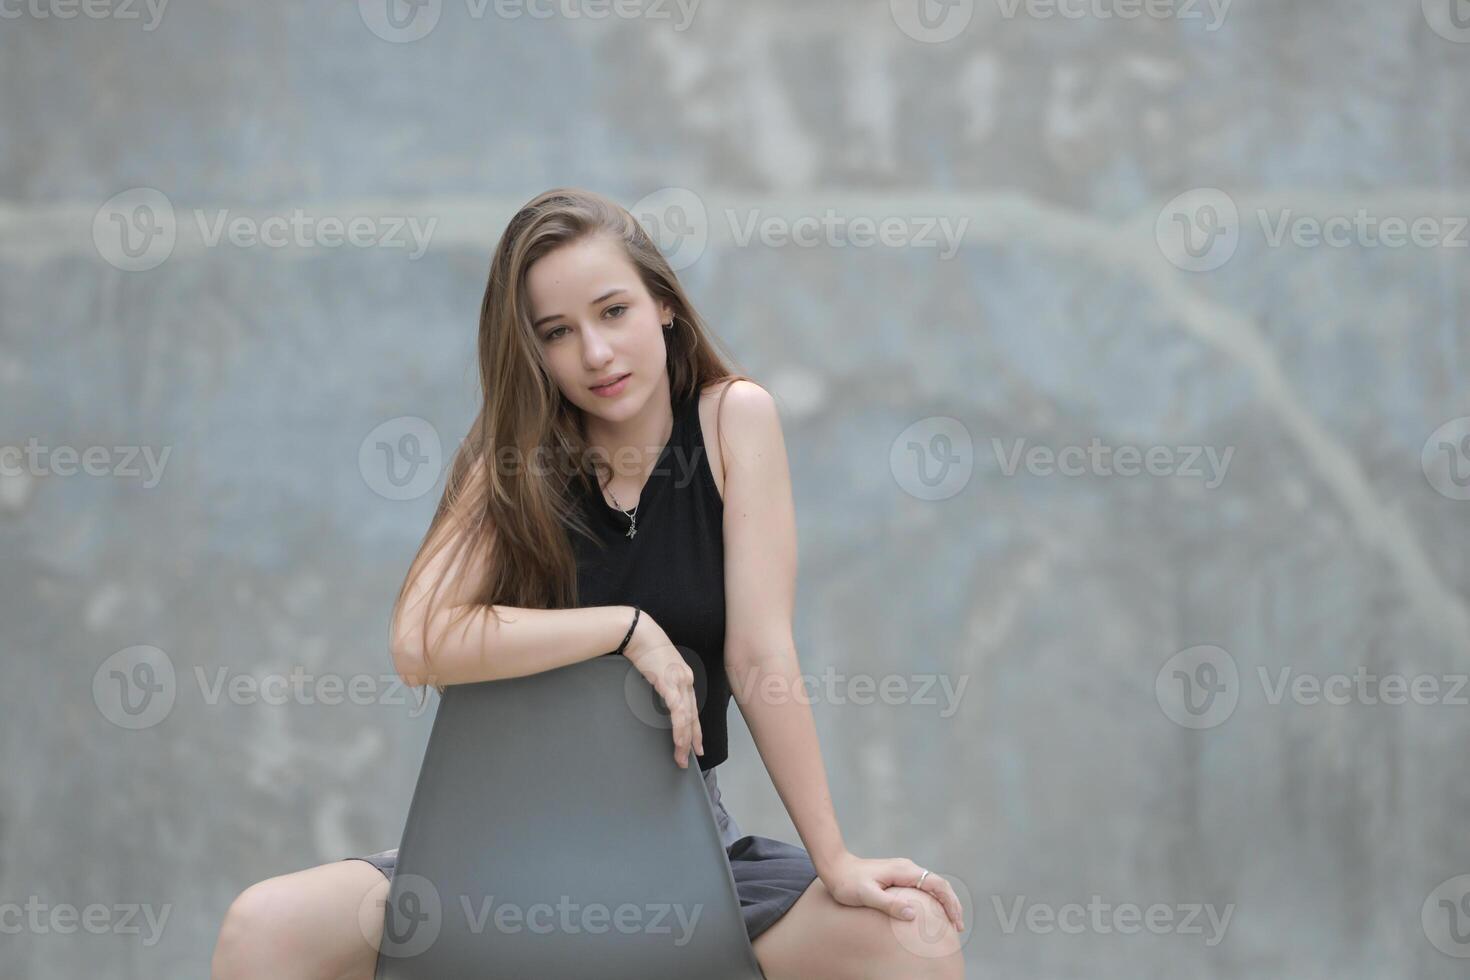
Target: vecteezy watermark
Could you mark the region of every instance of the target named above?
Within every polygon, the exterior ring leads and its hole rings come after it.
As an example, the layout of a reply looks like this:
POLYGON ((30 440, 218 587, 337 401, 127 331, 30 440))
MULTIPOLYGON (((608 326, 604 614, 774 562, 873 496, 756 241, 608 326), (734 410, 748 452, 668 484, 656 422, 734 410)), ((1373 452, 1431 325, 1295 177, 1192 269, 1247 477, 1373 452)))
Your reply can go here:
POLYGON ((936 707, 939 718, 949 719, 958 711, 963 694, 970 678, 970 674, 924 673, 878 675, 842 672, 829 665, 820 674, 798 673, 792 678, 781 672, 769 670, 757 661, 748 668, 729 666, 728 674, 731 690, 741 704, 754 702, 778 704, 796 701, 805 704, 817 702, 830 705, 871 705, 936 707))
MULTIPOLYGON (((833 208, 801 214, 774 213, 758 208, 723 208, 724 237, 737 248, 758 245, 769 248, 856 248, 933 249, 941 261, 956 255, 971 219, 937 214, 844 214, 833 208)), ((712 234, 709 212, 699 195, 684 187, 666 187, 643 197, 629 209, 676 271, 687 268, 704 253, 712 234)))
MULTIPOLYGON (((212 679, 201 666, 194 667, 194 674, 205 705, 215 707, 223 700, 232 705, 243 706, 262 704, 271 706, 292 705, 316 705, 335 706, 343 704, 399 706, 410 703, 403 678, 395 673, 345 675, 333 673, 313 674, 297 664, 288 673, 244 674, 232 673, 225 667, 215 668, 212 679)), ((411 707, 410 717, 419 717, 429 703, 426 699, 422 704, 411 707)))
MULTIPOLYGON (((1273 707, 1288 703, 1299 706, 1402 705, 1470 707, 1470 674, 1380 673, 1360 664, 1351 671, 1322 674, 1298 671, 1289 665, 1273 669, 1259 664, 1255 669, 1264 705, 1273 707)), ((1167 718, 1186 728, 1201 729, 1217 727, 1232 715, 1244 691, 1234 657, 1218 646, 1199 645, 1172 655, 1155 676, 1156 699, 1167 718)))
POLYGON ((643 196, 628 210, 653 240, 673 270, 679 271, 693 264, 706 250, 709 234, 708 214, 703 201, 694 191, 681 187, 666 187, 643 196))
POLYGON ((1421 452, 1421 465, 1426 478, 1433 489, 1448 499, 1461 501, 1470 500, 1470 416, 1463 416, 1449 421, 1438 427, 1426 440, 1421 452))
POLYGON ((1447 956, 1458 958, 1470 958, 1470 874, 1460 874, 1444 881, 1434 888, 1426 898, 1421 909, 1421 923, 1426 937, 1435 948, 1447 956))
POLYGON ((1221 647, 1204 643, 1173 654, 1157 672, 1155 680, 1156 699, 1164 713, 1172 722, 1191 729, 1207 729, 1221 724, 1233 714, 1240 698, 1240 689, 1238 671, 1233 657, 1221 647))
POLYGON ((951 956, 966 945, 975 932, 976 922, 971 890, 962 878, 928 867, 927 885, 921 890, 935 900, 930 903, 932 914, 916 914, 914 919, 903 919, 887 916, 887 922, 894 936, 904 949, 922 958, 931 959, 951 956), (952 928, 942 902, 934 894, 932 889, 939 877, 948 883, 959 903, 962 928, 957 931, 952 928))
POLYGON ((528 933, 540 936, 551 935, 607 934, 668 936, 672 946, 683 947, 691 941, 704 909, 703 903, 658 902, 609 904, 597 901, 583 902, 562 893, 555 902, 517 903, 498 899, 494 894, 459 894, 456 901, 446 902, 432 881, 418 874, 395 875, 386 898, 374 900, 371 892, 364 897, 358 918, 365 935, 384 955, 401 958, 420 955, 437 939, 451 913, 463 915, 464 931, 477 936, 488 931, 503 935, 528 933))
POLYGON ((169 903, 160 906, 144 903, 91 903, 81 907, 68 903, 50 903, 32 894, 23 902, 0 901, 0 934, 9 935, 70 935, 80 931, 95 935, 141 936, 143 947, 152 947, 160 940, 173 906, 169 903))
POLYGON ((896 436, 890 446, 889 463, 890 471, 899 487, 916 498, 928 501, 940 500, 955 496, 967 486, 973 472, 974 450, 971 434, 963 422, 948 416, 931 416, 910 424, 896 436))
MULTIPOLYGON (((409 705, 411 718, 424 712, 429 699, 416 706, 407 695, 407 685, 397 673, 347 675, 309 672, 297 665, 287 673, 236 674, 224 667, 216 668, 212 677, 199 665, 193 671, 202 703, 213 708, 222 702, 237 706, 269 705, 409 705)), ((155 727, 169 716, 177 701, 180 687, 177 671, 169 655, 157 647, 141 645, 120 650, 106 658, 95 670, 92 683, 94 703, 101 715, 114 725, 131 731, 155 727)))
POLYGON ((1257 674, 1267 703, 1274 706, 1288 699, 1295 704, 1307 706, 1321 704, 1340 706, 1353 704, 1366 705, 1426 705, 1470 706, 1466 691, 1469 674, 1379 674, 1368 671, 1364 665, 1357 665, 1352 675, 1340 672, 1324 675, 1294 672, 1290 666, 1273 671, 1258 665, 1257 674))
POLYGON ((1035 20, 1066 19, 1117 20, 1204 21, 1203 30, 1210 32, 1218 30, 1228 14, 1233 0, 994 0, 1002 18, 1009 20, 1022 16, 1035 20))
POLYGON ((759 209, 747 209, 743 215, 736 209, 727 208, 724 213, 734 244, 745 248, 753 241, 766 247, 830 248, 869 247, 936 249, 940 261, 951 259, 957 252, 970 220, 967 216, 955 221, 944 215, 843 215, 828 207, 819 214, 800 215, 793 218, 782 215, 763 215, 759 209))
MULTIPOLYGON (((279 214, 233 213, 229 209, 193 210, 195 240, 202 248, 217 248, 223 244, 238 248, 336 248, 346 245, 356 248, 406 249, 409 261, 420 258, 426 251, 439 218, 413 215, 315 214, 298 207, 279 214)), ((148 271, 170 258, 180 237, 181 223, 169 198, 156 188, 132 188, 113 196, 98 209, 93 220, 93 242, 105 262, 123 271, 148 271)))
POLYGON ((1470 44, 1470 0, 1421 0, 1422 8, 1426 21, 1434 32, 1447 40, 1457 43, 1470 44))
POLYGON ((1235 907, 1233 902, 1218 908, 1212 903, 1153 903, 1145 905, 1130 902, 1112 903, 1093 893, 1087 903, 1067 903, 1057 906, 1041 902, 1028 902, 1026 895, 1016 895, 1012 901, 995 894, 991 898, 1000 927, 1005 934, 1012 935, 1023 926, 1027 933, 1043 935, 1059 932, 1066 934, 1131 935, 1146 931, 1155 935, 1203 936, 1204 946, 1213 948, 1223 940, 1235 907))
POLYGON ((415 416, 401 416, 382 423, 369 432, 360 443, 358 454, 359 471, 368 487, 374 492, 389 500, 406 500, 415 499, 430 491, 438 482, 444 464, 441 440, 434 424, 415 416))
MULTIPOLYGON (((488 14, 503 20, 533 19, 542 20, 553 18, 599 21, 611 18, 652 22, 671 22, 674 32, 684 32, 691 25, 701 0, 464 0, 466 15, 472 20, 481 20, 488 14)), ((444 0, 359 0, 359 13, 365 25, 377 38, 394 43, 409 43, 427 36, 437 25, 443 12, 444 0)))
MULTIPOLYGON (((970 676, 939 673, 892 674, 877 676, 863 673, 847 674, 828 665, 819 675, 799 672, 793 676, 779 670, 771 670, 758 660, 747 667, 726 664, 726 675, 731 692, 739 703, 785 704, 789 703, 869 706, 876 703, 892 706, 914 706, 937 709, 939 718, 948 719, 957 712, 970 676)), ((631 663, 626 666, 624 697, 632 713, 648 726, 666 730, 673 726, 670 709, 655 686, 631 663)), ((708 699, 708 677, 702 661, 691 648, 679 645, 675 647, 691 672, 696 711, 702 710, 708 699)), ((670 678, 670 686, 677 687, 677 678, 670 678)))
POLYGON ((0 445, 0 477, 34 476, 73 476, 79 471, 89 476, 134 479, 142 477, 142 487, 149 489, 156 487, 161 480, 164 467, 173 447, 133 446, 90 446, 79 448, 67 445, 55 446, 42 445, 36 437, 30 437, 24 446, 0 445), (138 469, 140 460, 145 469, 138 469))
POLYGON ((12 20, 24 17, 40 20, 70 20, 80 16, 93 20, 108 20, 127 21, 142 20, 146 11, 147 19, 142 22, 142 28, 146 33, 155 30, 161 22, 170 0, 0 0, 0 20, 12 20))
POLYGON ((1024 462, 1026 472, 1033 476, 1048 476, 1058 473, 1064 476, 1136 476, 1143 472, 1151 476, 1202 478, 1206 489, 1216 489, 1225 477, 1235 446, 1226 446, 1222 454, 1213 446, 1106 446, 1095 436, 1086 447, 1071 445, 1055 450, 1045 445, 1034 445, 1027 449, 1025 438, 1015 439, 1007 450, 1000 438, 991 438, 996 460, 1004 476, 1014 477, 1024 462), (1208 466, 1202 469, 1199 465, 1202 457, 1208 466))
POLYGON ((966 29, 974 14, 975 0, 890 0, 890 13, 895 23, 902 32, 915 40, 927 43, 942 43, 954 39, 966 29))
MULTIPOLYGON (((1291 208, 1271 209, 1257 208, 1256 215, 1265 247, 1329 248, 1396 249, 1405 247, 1459 249, 1470 247, 1470 216, 1453 214, 1431 215, 1378 214, 1362 207, 1350 213, 1306 214, 1291 208)), ((1181 194, 1164 206, 1156 220, 1155 235, 1159 250, 1170 263, 1184 270, 1197 272, 1212 271, 1225 265, 1237 251, 1243 231, 1239 209, 1229 194, 1217 188, 1197 188, 1181 194)))
POLYGON ((140 645, 117 651, 100 664, 93 676, 93 700, 102 716, 120 728, 135 730, 150 728, 165 719, 171 711, 177 696, 177 676, 171 659, 163 650, 147 645, 140 645))

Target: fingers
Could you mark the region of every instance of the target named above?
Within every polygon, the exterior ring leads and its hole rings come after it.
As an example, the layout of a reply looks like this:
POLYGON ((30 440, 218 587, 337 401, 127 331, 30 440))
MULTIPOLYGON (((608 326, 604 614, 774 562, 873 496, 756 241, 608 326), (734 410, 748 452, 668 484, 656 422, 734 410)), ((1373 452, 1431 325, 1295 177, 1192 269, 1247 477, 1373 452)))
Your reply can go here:
POLYGON ((909 901, 901 895, 887 891, 879 891, 876 901, 868 903, 895 918, 902 920, 911 920, 916 917, 917 912, 909 901))
POLYGON ((925 869, 908 859, 901 859, 900 864, 907 878, 896 883, 913 885, 937 899, 945 910, 946 915, 958 931, 963 931, 963 908, 953 887, 948 881, 931 870, 928 874, 924 875, 925 869), (922 885, 916 884, 922 876, 922 885))
POLYGON ((924 880, 923 891, 932 895, 939 900, 951 922, 957 931, 963 932, 963 909, 957 895, 949 882, 931 872, 924 880))
POLYGON ((670 705, 670 717, 675 746, 675 762, 682 768, 688 768, 691 751, 697 746, 702 750, 694 693, 691 684, 678 683, 670 688, 665 697, 666 703, 670 705))
POLYGON ((692 734, 688 703, 683 691, 679 689, 674 696, 678 706, 671 715, 675 745, 675 762, 682 768, 687 768, 689 752, 692 744, 692 734))
POLYGON ((672 737, 675 745, 674 756, 676 764, 682 768, 688 768, 691 751, 702 757, 704 753, 703 733, 699 721, 693 670, 676 654, 663 668, 653 672, 652 682, 668 711, 672 737))

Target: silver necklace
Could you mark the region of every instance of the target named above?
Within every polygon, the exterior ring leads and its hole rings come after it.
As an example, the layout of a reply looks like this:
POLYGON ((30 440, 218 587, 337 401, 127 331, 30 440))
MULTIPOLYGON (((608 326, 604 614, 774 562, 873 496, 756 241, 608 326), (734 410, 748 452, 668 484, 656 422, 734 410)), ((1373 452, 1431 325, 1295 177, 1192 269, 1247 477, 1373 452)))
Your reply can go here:
POLYGON ((630 511, 622 508, 615 495, 609 485, 608 492, 612 498, 614 506, 630 520, 630 525, 626 533, 626 537, 633 538, 636 533, 636 513, 641 503, 641 495, 639 503, 630 511))
MULTIPOLYGON (((639 502, 630 510, 623 509, 615 494, 609 485, 607 490, 612 499, 614 507, 621 513, 630 520, 630 525, 625 536, 632 539, 636 533, 636 513, 641 504, 641 493, 639 502)), ((670 439, 672 445, 673 434, 671 430, 670 439)), ((664 324, 666 329, 672 326, 668 324, 664 324)))

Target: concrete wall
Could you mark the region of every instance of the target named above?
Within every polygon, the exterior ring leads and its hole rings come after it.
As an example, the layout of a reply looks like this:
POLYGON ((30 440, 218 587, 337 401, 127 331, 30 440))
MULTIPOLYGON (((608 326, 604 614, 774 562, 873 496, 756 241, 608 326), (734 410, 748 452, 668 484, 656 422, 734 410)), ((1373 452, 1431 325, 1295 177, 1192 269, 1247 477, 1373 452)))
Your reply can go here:
MULTIPOLYGON (((397 843, 431 719, 384 682, 387 607, 439 495, 432 481, 475 411, 474 328, 490 250, 514 207, 550 185, 586 185, 614 196, 654 226, 709 323, 781 400, 801 530, 797 636, 843 831, 858 854, 908 856, 947 876, 968 899, 970 975, 1043 978, 1463 977, 1470 943, 1469 735, 1469 442, 1466 215, 1470 215, 1470 10, 1462 0, 1032 4, 868 2, 641 4, 597 20, 557 7, 441 2, 391 22, 382 3, 99 5, 30 0, 0 10, 0 445, 12 447, 0 486, 0 904, 6 977, 202 977, 227 904, 250 881, 397 843), (367 703, 261 702, 248 685, 302 676, 367 679, 367 703), (363 240, 328 248, 329 222, 361 218, 363 240), (94 904, 100 935, 48 916, 94 904), (283 248, 248 237, 301 213, 283 248), (378 444, 408 457, 388 478, 378 444), (1395 705, 1392 673, 1420 686, 1395 705), (1155 923, 1127 933, 1130 902, 1155 923), (222 213, 244 231, 211 238, 222 213)), ((733 705, 731 761, 722 769, 727 804, 748 832, 797 839, 733 705)))

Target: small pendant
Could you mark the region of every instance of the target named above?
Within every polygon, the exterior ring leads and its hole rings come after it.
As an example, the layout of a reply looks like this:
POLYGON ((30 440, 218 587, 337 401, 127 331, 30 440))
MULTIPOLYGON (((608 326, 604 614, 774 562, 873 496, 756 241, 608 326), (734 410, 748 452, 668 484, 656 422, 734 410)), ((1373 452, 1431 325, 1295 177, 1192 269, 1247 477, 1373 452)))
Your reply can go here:
POLYGON ((626 535, 629 539, 633 538, 636 533, 636 522, 631 523, 626 535))

